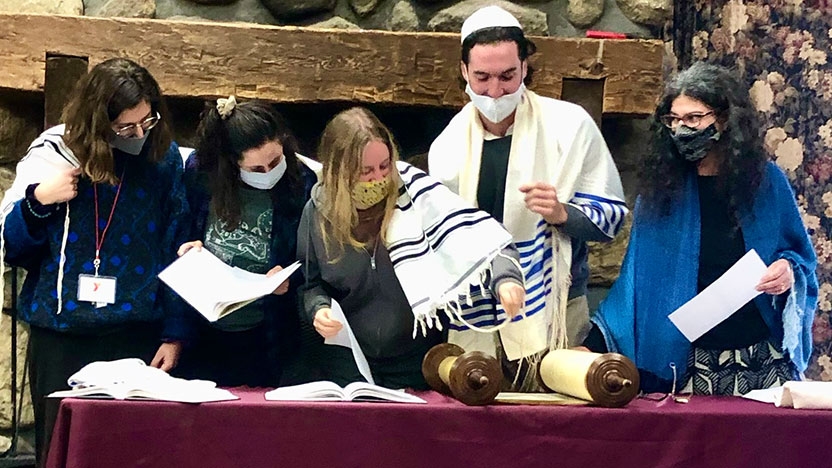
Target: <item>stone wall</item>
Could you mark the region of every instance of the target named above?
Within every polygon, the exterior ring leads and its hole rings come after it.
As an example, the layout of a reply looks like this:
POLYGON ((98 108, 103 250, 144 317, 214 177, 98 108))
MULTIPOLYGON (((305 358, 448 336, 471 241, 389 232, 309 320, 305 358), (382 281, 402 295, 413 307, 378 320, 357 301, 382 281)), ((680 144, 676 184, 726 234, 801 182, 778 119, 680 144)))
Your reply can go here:
MULTIPOLYGON (((659 37, 671 14, 672 0, 562 0, 510 2, 498 0, 107 0, 22 0, 0 2, 0 12, 149 18, 202 21, 235 21, 279 25, 293 25, 334 28, 357 28, 399 31, 431 31, 458 32, 463 20, 477 8, 490 4, 499 4, 517 16, 529 34, 540 35, 582 37, 588 29, 607 30, 645 38, 659 37)), ((43 97, 39 95, 0 93, 0 194, 11 184, 15 164, 24 153, 26 148, 42 129, 43 115, 43 97)), ((416 156, 425 152, 431 140, 451 118, 453 111, 448 109, 389 108, 370 106, 398 137, 405 156, 416 156)), ((638 118, 604 118, 602 128, 621 172, 627 194, 632 192, 636 159, 646 131, 644 121, 638 118)), ((348 104, 322 104, 318 105, 282 105, 281 109, 297 132, 303 150, 309 153, 328 118, 348 104)), ((603 289, 611 283, 617 275, 626 240, 626 231, 613 245, 592 246, 591 259, 594 285, 603 289)), ((0 386, 0 426, 8 427, 11 418, 9 357, 10 347, 10 320, 6 316, 0 324, 0 386)), ((187 145, 191 143, 198 116, 203 104, 195 100, 177 99, 171 103, 177 140, 187 145)), ((22 374, 26 343, 26 329, 21 328, 17 351, 22 374)), ((31 424, 31 407, 28 401, 22 415, 24 423, 31 424)), ((7 271, 5 285, 8 290, 10 277, 7 271)), ((9 307, 9 295, 7 290, 5 307, 9 307)), ((0 437, 0 451, 5 443, 0 437)))
MULTIPOLYGON (((14 176, 14 165, 34 138, 38 135, 43 124, 43 97, 38 95, 18 93, 14 94, 0 93, 0 195, 10 186, 14 176)), ((0 317, 0 434, 0 451, 7 449, 11 440, 6 435, 12 419, 11 390, 11 318, 3 313, 0 317)), ((23 389, 23 373, 28 335, 25 324, 19 324, 16 352, 18 365, 18 375, 17 388, 21 390, 18 397, 24 399, 21 421, 25 426, 33 423, 33 416, 28 388, 23 389)), ((3 310, 8 311, 11 307, 11 271, 7 268, 3 275, 4 297, 3 310)), ((24 274, 20 271, 18 284, 22 284, 24 274)))
POLYGON ((336 28, 357 28, 402 31, 457 31, 462 20, 478 7, 488 4, 500 4, 516 15, 532 34, 559 36, 582 36, 586 29, 601 29, 654 38, 671 15, 672 0, 531 0, 512 2, 500 0, 466 0, 462 1, 442 0, 23 0, 0 3, 0 12, 24 12, 97 16, 254 22, 263 24, 316 26, 336 28))

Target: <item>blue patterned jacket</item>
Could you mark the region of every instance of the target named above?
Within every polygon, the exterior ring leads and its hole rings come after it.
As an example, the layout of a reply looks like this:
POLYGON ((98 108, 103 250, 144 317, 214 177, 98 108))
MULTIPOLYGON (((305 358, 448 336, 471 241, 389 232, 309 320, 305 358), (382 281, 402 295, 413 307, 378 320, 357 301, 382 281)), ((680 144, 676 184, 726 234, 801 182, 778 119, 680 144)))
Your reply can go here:
MULTIPOLYGON (((184 316, 184 304, 157 278, 157 274, 175 258, 176 249, 185 239, 188 217, 188 207, 182 180, 183 168, 178 146, 173 142, 162 162, 154 165, 141 156, 132 156, 114 150, 116 174, 124 173, 123 184, 113 217, 102 246, 100 275, 117 277, 116 299, 114 304, 99 308, 77 299, 78 274, 92 274, 95 251, 95 210, 93 186, 88 179, 80 178, 78 185, 78 195, 50 216, 33 221, 26 198, 21 198, 8 207, 4 229, 5 261, 28 270, 18 302, 20 318, 29 324, 58 331, 81 333, 96 333, 130 322, 162 322, 162 339, 173 340, 187 339, 189 332, 184 316), (58 315, 58 271, 67 205, 70 212, 61 290, 62 306, 58 315)), ((55 166, 73 164, 74 157, 63 144, 61 137, 63 130, 61 126, 48 130, 32 144, 18 166, 18 179, 35 160, 43 161, 56 160, 55 166)), ((115 197, 117 187, 99 183, 99 229, 103 230, 115 197)))

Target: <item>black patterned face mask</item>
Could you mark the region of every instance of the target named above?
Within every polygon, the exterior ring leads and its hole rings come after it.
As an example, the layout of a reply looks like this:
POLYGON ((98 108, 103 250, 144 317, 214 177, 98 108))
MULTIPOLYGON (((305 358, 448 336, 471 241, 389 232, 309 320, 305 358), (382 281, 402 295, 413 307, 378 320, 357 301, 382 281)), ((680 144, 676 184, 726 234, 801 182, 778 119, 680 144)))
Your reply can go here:
POLYGON ((673 140, 679 153, 686 161, 693 162, 697 162, 703 159, 712 148, 715 142, 719 140, 721 133, 716 130, 714 122, 707 127, 699 130, 680 124, 672 135, 673 140))

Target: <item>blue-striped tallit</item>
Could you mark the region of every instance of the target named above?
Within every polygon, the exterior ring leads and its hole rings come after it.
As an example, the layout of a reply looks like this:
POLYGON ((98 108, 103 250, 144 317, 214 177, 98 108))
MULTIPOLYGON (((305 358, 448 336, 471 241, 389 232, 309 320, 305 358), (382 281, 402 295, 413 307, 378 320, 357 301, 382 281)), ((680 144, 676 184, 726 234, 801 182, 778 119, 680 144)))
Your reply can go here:
POLYGON ((399 197, 386 234, 385 240, 396 275, 411 306, 415 317, 414 336, 417 326, 430 327, 437 325, 436 316, 438 310, 458 301, 459 295, 468 293, 471 284, 480 284, 484 273, 490 269, 491 260, 505 247, 511 243, 511 235, 495 220, 486 213, 473 207, 434 178, 404 162, 398 162, 399 186, 399 197))

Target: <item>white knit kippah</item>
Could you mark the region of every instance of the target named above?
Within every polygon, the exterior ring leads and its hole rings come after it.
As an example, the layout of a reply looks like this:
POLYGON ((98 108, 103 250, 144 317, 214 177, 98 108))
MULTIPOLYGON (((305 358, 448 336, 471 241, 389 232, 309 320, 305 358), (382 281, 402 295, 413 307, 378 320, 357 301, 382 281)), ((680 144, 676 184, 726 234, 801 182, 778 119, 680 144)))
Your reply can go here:
POLYGON ((498 6, 487 6, 476 11, 464 21, 461 30, 461 42, 465 40, 468 36, 477 31, 482 29, 494 27, 516 27, 522 29, 522 27, 518 20, 509 12, 498 6))

